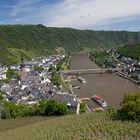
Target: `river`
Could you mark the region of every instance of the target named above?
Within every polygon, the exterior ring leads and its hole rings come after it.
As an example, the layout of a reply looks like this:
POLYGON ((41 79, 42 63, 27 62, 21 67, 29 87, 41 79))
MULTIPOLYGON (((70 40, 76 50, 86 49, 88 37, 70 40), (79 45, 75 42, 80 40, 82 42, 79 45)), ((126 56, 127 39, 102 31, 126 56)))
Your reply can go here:
MULTIPOLYGON (((74 90, 76 94, 77 94, 79 98, 90 98, 90 100, 88 101, 84 101, 92 108, 94 108, 98 106, 98 105, 94 103, 91 99, 92 96, 96 94, 97 95, 101 96, 107 103, 108 108, 110 106, 115 108, 119 108, 123 97, 124 93, 131 92, 136 92, 140 91, 140 88, 135 84, 128 80, 118 76, 115 74, 91 74, 89 75, 82 75, 86 80, 87 84, 83 84, 76 80, 72 80, 72 84, 75 86, 80 86, 80 89, 76 89, 74 90)), ((71 70, 78 69, 84 69, 99 68, 99 66, 97 65, 88 58, 88 55, 84 54, 80 54, 78 55, 74 55, 71 57, 70 68, 71 70)))

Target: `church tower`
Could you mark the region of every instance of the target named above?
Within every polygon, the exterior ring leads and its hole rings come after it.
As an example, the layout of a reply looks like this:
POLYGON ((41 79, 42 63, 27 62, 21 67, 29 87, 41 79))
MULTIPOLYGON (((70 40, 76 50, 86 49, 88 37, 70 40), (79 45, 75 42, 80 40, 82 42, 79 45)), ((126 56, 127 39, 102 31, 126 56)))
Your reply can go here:
POLYGON ((25 81, 27 76, 27 73, 25 68, 25 64, 23 56, 21 56, 20 70, 21 72, 21 81, 25 81))

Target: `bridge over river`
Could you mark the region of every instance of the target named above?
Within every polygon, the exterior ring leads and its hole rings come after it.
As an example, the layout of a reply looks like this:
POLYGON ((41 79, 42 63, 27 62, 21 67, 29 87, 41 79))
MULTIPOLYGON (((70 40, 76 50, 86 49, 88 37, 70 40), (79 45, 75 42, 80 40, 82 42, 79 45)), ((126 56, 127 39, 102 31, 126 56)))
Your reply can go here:
POLYGON ((94 69, 79 69, 71 70, 63 71, 59 71, 59 73, 64 74, 68 74, 66 73, 73 75, 80 75, 85 74, 83 75, 90 74, 100 74, 107 73, 111 73, 121 70, 121 68, 96 68, 94 69))
MULTIPOLYGON (((94 107, 94 108, 98 107, 98 105, 94 103, 91 99, 92 96, 96 94, 97 95, 101 96, 107 103, 107 105, 108 107, 113 106, 111 107, 119 108, 122 101, 122 99, 124 95, 124 93, 131 92, 140 92, 140 88, 135 84, 130 81, 119 76, 115 74, 111 74, 107 72, 109 71, 113 71, 114 72, 120 69, 108 69, 102 68, 102 72, 105 72, 105 74, 83 74, 82 77, 86 80, 86 84, 82 84, 82 83, 74 79, 71 79, 71 84, 76 87, 80 86, 80 89, 74 89, 75 95, 76 93, 79 98, 90 99, 85 101, 82 101, 86 103, 92 108, 94 107)), ((65 72, 75 73, 74 72, 79 74, 79 72, 82 73, 94 73, 98 72, 99 73, 101 72, 101 68, 89 59, 88 55, 86 54, 81 54, 79 55, 73 55, 71 58, 70 66, 70 70, 65 72)))

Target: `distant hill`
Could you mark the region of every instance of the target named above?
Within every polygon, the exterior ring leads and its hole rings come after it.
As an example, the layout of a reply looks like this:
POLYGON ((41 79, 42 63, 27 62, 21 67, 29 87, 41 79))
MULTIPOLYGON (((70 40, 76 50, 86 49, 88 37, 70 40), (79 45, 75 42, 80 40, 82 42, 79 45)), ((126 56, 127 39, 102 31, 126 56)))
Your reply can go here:
POLYGON ((131 43, 133 44, 126 45, 122 47, 117 49, 120 54, 126 56, 126 57, 130 57, 134 59, 140 60, 140 43, 131 43))
POLYGON ((57 50, 63 50, 63 49, 67 52, 79 52, 85 49, 102 48, 106 48, 117 47, 122 46, 126 44, 129 44, 135 41, 136 42, 140 41, 140 32, 136 32, 116 31, 100 31, 80 30, 68 28, 59 28, 47 27, 40 24, 38 25, 0 25, 0 64, 8 64, 17 63, 21 54, 25 56, 25 57, 29 59, 35 56, 43 55, 52 54, 57 52, 57 50))
POLYGON ((105 113, 87 113, 89 114, 75 115, 71 115, 63 117, 53 118, 46 120, 48 119, 43 118, 39 118, 40 122, 36 119, 34 118, 32 119, 37 121, 32 122, 30 118, 29 119, 29 120, 25 118, 18 119, 12 120, 14 119, 2 121, 0 123, 0 138, 2 138, 2 140, 21 140, 19 139, 28 140, 43 140, 41 139, 48 140, 94 140, 98 139, 105 140, 112 139, 121 140, 119 139, 126 140, 133 140, 140 139, 140 126, 139 122, 125 121, 115 120, 113 121, 108 115, 107 117, 105 113))

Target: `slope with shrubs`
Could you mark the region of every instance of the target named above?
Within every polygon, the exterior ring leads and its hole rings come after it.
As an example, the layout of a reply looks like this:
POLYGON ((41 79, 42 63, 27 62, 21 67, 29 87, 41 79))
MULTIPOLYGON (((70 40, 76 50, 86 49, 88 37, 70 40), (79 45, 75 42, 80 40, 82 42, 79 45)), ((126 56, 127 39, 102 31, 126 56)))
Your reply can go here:
POLYGON ((7 131, 0 132, 0 138, 2 138, 2 140, 28 140, 30 137, 30 140, 77 140, 81 140, 104 139, 102 140, 114 139, 133 140, 140 139, 140 124, 138 123, 133 122, 129 121, 123 121, 123 122, 118 120, 114 121, 108 116, 104 113, 93 113, 91 114, 73 115, 71 115, 64 117, 55 118, 47 120, 26 126, 9 130, 7 131))
POLYGON ((122 55, 126 56, 127 57, 131 57, 131 58, 139 60, 140 58, 140 43, 131 43, 133 44, 126 45, 122 47, 117 49, 118 52, 122 55))
MULTIPOLYGON (((45 100, 42 100, 39 106, 39 115, 43 115, 41 120, 40 116, 39 119, 41 122, 37 121, 37 123, 33 124, 36 121, 31 121, 30 116, 28 122, 28 118, 22 118, 21 121, 17 118, 15 120, 11 119, 11 120, 0 121, 0 137, 3 140, 28 140, 30 137, 30 140, 40 140, 44 139, 51 140, 79 140, 84 139, 82 140, 103 139, 103 140, 114 139, 133 140, 140 139, 140 93, 126 93, 121 104, 121 109, 117 110, 110 108, 104 112, 99 112, 89 113, 78 115, 68 115, 64 117, 55 117, 45 120, 44 115, 44 110, 47 117, 48 116, 54 116, 66 115, 68 111, 64 103, 59 103, 53 100, 49 100, 47 103, 45 100), (16 122, 14 126, 13 122, 16 122), (30 124, 31 125, 27 125, 27 123, 30 124)), ((21 110, 19 111, 14 109, 14 114, 20 114, 17 116, 24 116, 21 110)), ((33 120, 37 120, 37 117, 33 118, 32 116, 33 120)), ((82 108, 81 113, 85 112, 82 108)), ((2 96, 0 96, 0 99, 3 100, 2 96)))
MULTIPOLYGON (((99 47, 100 48, 116 47, 131 43, 134 41, 139 41, 140 36, 140 32, 112 31, 97 31, 83 30, 79 30, 68 28, 59 28, 47 27, 40 24, 38 25, 0 25, 0 48, 2 47, 4 51, 5 55, 5 59, 3 59, 0 63, 8 64, 17 62, 18 59, 20 55, 21 54, 28 58, 29 59, 35 56, 51 54, 56 53, 56 49, 59 48, 63 48, 68 52, 78 52, 83 50, 86 48, 90 48, 90 49, 99 47), (10 59, 8 58, 11 57, 10 59)), ((0 55, 0 60, 2 59, 2 55, 0 55)))

